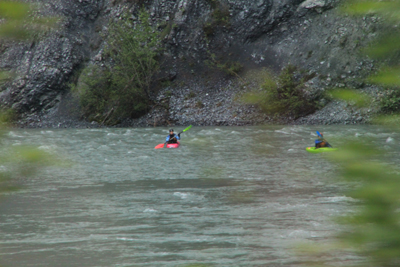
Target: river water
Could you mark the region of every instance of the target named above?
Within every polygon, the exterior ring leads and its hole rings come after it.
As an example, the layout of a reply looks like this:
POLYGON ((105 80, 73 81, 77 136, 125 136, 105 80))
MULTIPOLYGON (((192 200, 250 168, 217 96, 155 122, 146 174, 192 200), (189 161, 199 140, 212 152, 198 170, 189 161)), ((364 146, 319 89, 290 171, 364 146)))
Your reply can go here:
POLYGON ((5 142, 13 145, 32 144, 73 163, 71 167, 49 167, 24 182, 24 188, 3 199, 0 204, 0 263, 3 267, 50 266, 186 266, 197 263, 206 266, 299 266, 298 259, 291 249, 299 244, 324 242, 339 229, 330 218, 344 213, 354 204, 340 192, 343 186, 334 180, 337 166, 327 160, 325 154, 309 154, 304 148, 313 145, 316 129, 322 133, 333 146, 340 147, 344 137, 374 136, 378 145, 386 146, 392 157, 399 159, 398 148, 399 133, 369 126, 255 126, 251 127, 194 127, 182 134, 181 146, 177 149, 153 149, 156 145, 163 142, 168 133, 166 128, 80 129, 14 129, 7 134, 5 142))

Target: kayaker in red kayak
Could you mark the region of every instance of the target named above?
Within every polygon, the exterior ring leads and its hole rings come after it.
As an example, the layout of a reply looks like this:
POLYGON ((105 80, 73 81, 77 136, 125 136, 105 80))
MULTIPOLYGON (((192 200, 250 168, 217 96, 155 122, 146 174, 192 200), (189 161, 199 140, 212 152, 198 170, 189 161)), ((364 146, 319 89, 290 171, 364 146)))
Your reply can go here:
POLYGON ((180 134, 175 134, 173 129, 171 129, 169 130, 169 134, 166 138, 166 142, 164 143, 169 144, 179 143, 178 142, 179 139, 180 141, 180 134))
POLYGON ((179 147, 180 142, 179 144, 178 140, 180 140, 180 134, 187 131, 188 130, 193 126, 191 125, 185 129, 181 132, 176 135, 173 129, 170 129, 169 132, 170 134, 167 136, 166 141, 165 143, 157 145, 154 149, 158 149, 163 148, 167 143, 167 148, 175 148, 179 147))

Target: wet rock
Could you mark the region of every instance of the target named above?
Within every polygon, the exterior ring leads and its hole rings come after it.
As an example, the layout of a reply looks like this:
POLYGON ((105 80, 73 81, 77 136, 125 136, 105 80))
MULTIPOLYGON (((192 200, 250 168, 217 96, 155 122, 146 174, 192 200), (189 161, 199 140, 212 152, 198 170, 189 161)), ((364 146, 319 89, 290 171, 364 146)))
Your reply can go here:
MULTIPOLYGON (((321 13, 328 8, 329 8, 333 7, 330 5, 332 1, 322 0, 307 0, 300 4, 299 9, 303 9, 314 10, 319 13, 321 13)), ((301 10, 298 11, 301 12, 301 10)))
MULTIPOLYGON (((224 1, 150 0, 145 2, 145 8, 151 12, 151 24, 162 24, 171 31, 165 34, 165 52, 163 56, 163 74, 158 77, 160 81, 186 82, 188 86, 179 86, 169 101, 171 112, 154 108, 148 116, 134 120, 126 120, 125 125, 183 124, 187 123, 237 125, 264 123, 272 120, 259 112, 256 107, 241 105, 232 100, 243 90, 254 89, 249 86, 236 86, 217 65, 238 61, 244 70, 267 68, 277 71, 289 63, 296 65, 309 72, 318 73, 318 77, 307 82, 305 91, 309 100, 318 99, 325 89, 335 84, 339 87, 354 86, 365 86, 356 82, 358 75, 375 69, 373 62, 356 58, 354 51, 375 37, 374 31, 380 23, 377 17, 358 18, 338 17, 336 10, 339 0, 285 0, 228 0, 224 1), (208 84, 208 75, 219 76, 219 81, 212 85, 208 84), (197 94, 193 100, 184 99, 190 90, 197 94), (210 65, 211 58, 215 58, 216 63, 210 65), (365 32, 372 33, 366 36, 365 32)), ((48 125, 76 125, 84 127, 98 127, 88 122, 81 122, 79 116, 71 115, 76 108, 61 112, 60 108, 69 94, 69 84, 76 81, 80 68, 95 62, 103 64, 106 59, 102 52, 105 45, 101 37, 107 30, 109 20, 119 19, 124 10, 130 10, 132 23, 136 23, 139 7, 134 1, 96 0, 44 0, 42 13, 64 16, 60 28, 39 41, 28 43, 11 43, 0 46, 0 66, 16 73, 15 79, 4 85, 0 97, 0 103, 16 109, 21 115, 21 125, 44 127, 48 125), (41 119, 40 125, 36 120, 31 120, 33 115, 41 119)), ((354 117, 341 115, 343 105, 334 101, 328 104, 326 99, 320 103, 327 106, 322 110, 295 123, 345 123, 367 121, 369 116, 363 114, 354 117)), ((166 98, 166 88, 154 97, 156 101, 166 98)), ((293 119, 287 118, 282 121, 289 123, 293 119)))

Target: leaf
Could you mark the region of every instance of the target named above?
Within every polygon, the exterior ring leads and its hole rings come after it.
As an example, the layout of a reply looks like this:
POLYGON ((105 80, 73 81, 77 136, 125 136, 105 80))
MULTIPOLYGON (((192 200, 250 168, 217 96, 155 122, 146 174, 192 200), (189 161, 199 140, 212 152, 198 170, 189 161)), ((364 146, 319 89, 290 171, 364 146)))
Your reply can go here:
POLYGON ((399 14, 400 5, 399 1, 372 1, 356 0, 351 1, 347 1, 346 5, 342 9, 342 11, 348 14, 353 15, 359 15, 364 16, 371 13, 380 13, 381 15, 385 15, 385 19, 390 19, 396 20, 400 18, 400 12, 399 14))
POLYGON ((385 85, 390 86, 400 86, 400 67, 385 67, 377 74, 369 77, 368 80, 369 81, 373 83, 385 85))
POLYGON ((0 1, 0 17, 6 18, 10 19, 21 20, 27 17, 30 9, 30 6, 24 3, 15 2, 9 1, 0 1))
POLYGON ((371 46, 365 49, 364 50, 365 53, 372 57, 377 58, 383 58, 394 54, 400 50, 400 36, 397 34, 389 34, 382 36, 379 40, 379 42, 375 43, 371 46))
POLYGON ((0 37, 7 38, 7 39, 24 40, 30 39, 36 35, 44 33, 50 29, 54 28, 59 18, 55 17, 45 16, 39 16, 36 14, 32 14, 35 10, 34 5, 24 3, 8 1, 0 1, 0 18, 5 20, 0 24, 0 37))
POLYGON ((334 98, 340 99, 355 105, 359 107, 364 107, 370 104, 371 102, 371 98, 365 94, 354 90, 346 89, 338 89, 330 92, 334 98))

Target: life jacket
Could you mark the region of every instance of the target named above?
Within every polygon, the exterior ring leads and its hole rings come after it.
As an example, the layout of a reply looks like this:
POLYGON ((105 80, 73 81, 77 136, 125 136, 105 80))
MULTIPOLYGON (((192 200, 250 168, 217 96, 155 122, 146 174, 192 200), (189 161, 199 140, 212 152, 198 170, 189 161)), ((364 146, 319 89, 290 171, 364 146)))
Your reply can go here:
POLYGON ((168 144, 177 143, 177 138, 175 138, 176 134, 172 134, 174 135, 169 135, 169 141, 167 142, 168 144))
POLYGON ((318 143, 317 143, 315 147, 317 148, 326 147, 326 143, 324 142, 320 142, 318 143))
POLYGON ((315 148, 327 147, 331 147, 330 146, 326 141, 325 139, 322 140, 318 139, 316 140, 315 141, 315 148))

